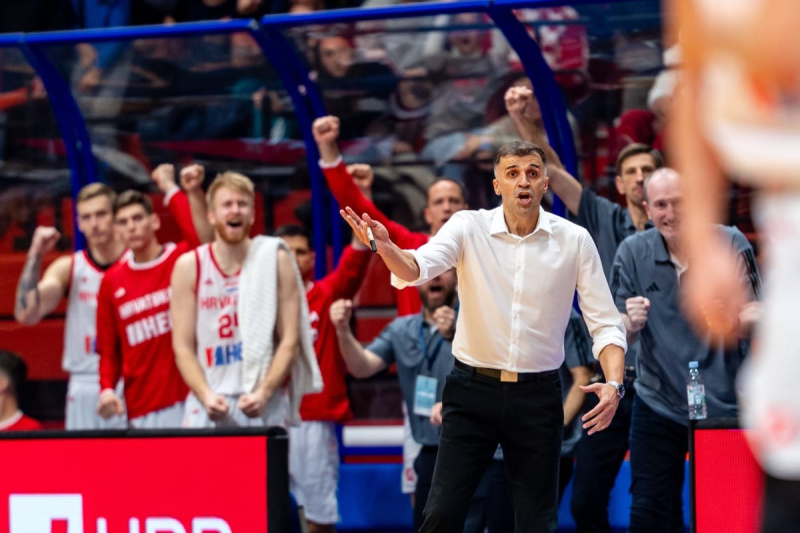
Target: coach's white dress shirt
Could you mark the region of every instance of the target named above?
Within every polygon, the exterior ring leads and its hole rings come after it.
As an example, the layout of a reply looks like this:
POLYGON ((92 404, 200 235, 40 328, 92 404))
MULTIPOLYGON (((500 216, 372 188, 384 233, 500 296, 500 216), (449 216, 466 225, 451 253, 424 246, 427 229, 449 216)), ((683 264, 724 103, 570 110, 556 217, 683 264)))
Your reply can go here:
POLYGON ((593 340, 593 352, 596 359, 605 346, 613 344, 627 350, 625 326, 611 296, 596 247, 586 229, 540 209, 538 223, 533 232, 523 237, 509 233, 501 206, 492 210, 468 210, 457 212, 428 243, 412 251, 420 270, 420 278, 408 283, 392 275, 392 284, 398 288, 422 284, 453 267, 457 267, 460 308, 452 352, 460 361, 473 366, 523 372, 538 372, 558 369, 564 360, 564 336, 575 291, 586 323, 593 340))

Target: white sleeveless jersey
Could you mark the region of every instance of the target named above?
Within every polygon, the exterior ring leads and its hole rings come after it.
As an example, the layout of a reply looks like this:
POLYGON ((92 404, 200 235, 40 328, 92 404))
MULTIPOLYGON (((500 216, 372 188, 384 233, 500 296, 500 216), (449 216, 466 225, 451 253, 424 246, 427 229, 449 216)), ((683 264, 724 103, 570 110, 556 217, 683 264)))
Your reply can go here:
POLYGON ((90 260, 86 251, 78 251, 73 254, 64 333, 64 346, 62 366, 65 371, 72 374, 98 374, 99 358, 96 352, 96 325, 97 295, 104 271, 100 269, 90 260))
POLYGON ((211 244, 205 244, 195 250, 197 265, 197 283, 196 332, 198 357, 208 385, 215 394, 234 395, 243 394, 242 377, 242 343, 238 325, 237 308, 239 273, 228 277, 219 268, 211 250, 211 244))

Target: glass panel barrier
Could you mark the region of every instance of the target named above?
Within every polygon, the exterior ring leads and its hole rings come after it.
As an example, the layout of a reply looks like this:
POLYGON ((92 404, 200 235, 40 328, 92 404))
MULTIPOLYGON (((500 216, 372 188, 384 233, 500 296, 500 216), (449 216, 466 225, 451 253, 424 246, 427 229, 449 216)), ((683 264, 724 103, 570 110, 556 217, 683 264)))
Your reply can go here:
POLYGON ((69 202, 64 202, 71 196, 69 171, 63 140, 42 83, 19 49, 2 47, 0 51, 0 256, 19 253, 19 258, 10 258, 21 266, 22 256, 29 248, 34 229, 38 225, 56 226, 61 232, 62 236, 57 245, 58 250, 72 250, 72 213, 69 202))
POLYGON ((160 163, 172 163, 178 168, 194 163, 204 165, 206 173, 206 187, 217 173, 232 170, 243 173, 254 180, 258 192, 256 234, 270 233, 280 225, 299 222, 310 227, 309 186, 305 147, 292 104, 282 83, 251 35, 244 31, 221 34, 153 37, 121 41, 44 46, 46 52, 67 80, 87 125, 99 177, 118 190, 134 188, 156 192, 149 173, 160 163))

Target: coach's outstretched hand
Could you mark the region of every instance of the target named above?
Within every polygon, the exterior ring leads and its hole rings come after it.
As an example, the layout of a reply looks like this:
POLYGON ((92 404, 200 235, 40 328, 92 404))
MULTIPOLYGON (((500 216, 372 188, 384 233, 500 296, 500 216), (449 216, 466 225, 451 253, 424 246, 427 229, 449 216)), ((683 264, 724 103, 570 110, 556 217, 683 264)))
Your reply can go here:
POLYGON ((349 207, 345 207, 344 209, 340 209, 340 215, 347 221, 354 233, 365 246, 370 247, 370 238, 367 232, 368 228, 372 230, 372 236, 379 253, 384 249, 391 244, 388 231, 384 225, 379 222, 372 219, 369 215, 365 213, 360 217, 349 207))

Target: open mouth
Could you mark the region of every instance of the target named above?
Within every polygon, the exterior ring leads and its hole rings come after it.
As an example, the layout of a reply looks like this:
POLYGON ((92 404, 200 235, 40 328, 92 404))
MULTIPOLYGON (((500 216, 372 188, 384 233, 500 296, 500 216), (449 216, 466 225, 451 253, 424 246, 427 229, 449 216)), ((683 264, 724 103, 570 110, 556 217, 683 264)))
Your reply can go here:
POLYGON ((436 284, 438 285, 431 285, 428 290, 429 295, 434 296, 442 295, 444 292, 444 288, 440 285, 436 284))
POLYGON ((232 220, 226 222, 226 225, 231 228, 240 228, 243 224, 243 222, 239 220, 232 220))
POLYGON ((519 202, 523 205, 530 205, 532 202, 532 198, 533 200, 532 194, 528 192, 521 192, 517 194, 517 198, 519 202))

